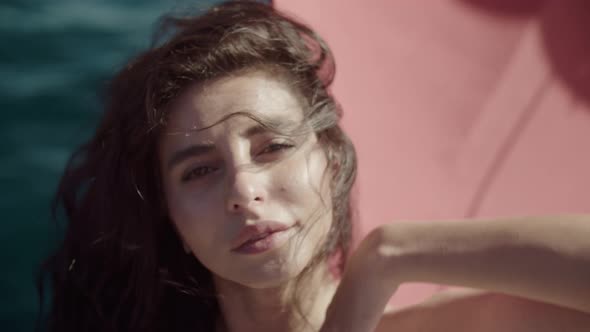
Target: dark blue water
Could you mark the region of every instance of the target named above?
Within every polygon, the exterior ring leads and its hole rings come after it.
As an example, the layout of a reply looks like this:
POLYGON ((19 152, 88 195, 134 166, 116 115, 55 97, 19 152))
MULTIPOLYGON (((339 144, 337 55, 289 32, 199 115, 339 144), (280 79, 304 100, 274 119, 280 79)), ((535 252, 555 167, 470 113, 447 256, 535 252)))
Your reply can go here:
POLYGON ((49 212, 50 202, 66 160, 77 145, 89 137, 101 112, 99 94, 107 81, 128 58, 148 46, 155 22, 161 14, 171 11, 185 11, 191 8, 206 7, 217 1, 130 0, 126 1, 82 0, 0 0, 0 213, 0 331, 32 331, 38 308, 38 303, 34 280, 38 265, 55 244, 58 233, 51 225, 49 212))

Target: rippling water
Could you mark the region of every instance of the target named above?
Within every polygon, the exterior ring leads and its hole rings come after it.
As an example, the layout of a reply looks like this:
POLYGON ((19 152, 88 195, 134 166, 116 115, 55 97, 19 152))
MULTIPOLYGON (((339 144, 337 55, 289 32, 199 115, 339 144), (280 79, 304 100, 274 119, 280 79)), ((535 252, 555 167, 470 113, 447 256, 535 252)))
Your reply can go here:
POLYGON ((0 124, 0 209, 2 213, 0 237, 0 259, 1 264, 0 285, 0 331, 32 331, 38 304, 34 281, 34 275, 38 264, 54 244, 56 232, 49 223, 49 205, 59 177, 69 155, 93 130, 100 111, 99 92, 111 75, 131 56, 149 45, 151 33, 158 17, 163 13, 205 7, 218 1, 129 0, 125 1, 71 0, 34 1, 30 0, 3 0, 0 4, 0 113, 2 117, 0 124))

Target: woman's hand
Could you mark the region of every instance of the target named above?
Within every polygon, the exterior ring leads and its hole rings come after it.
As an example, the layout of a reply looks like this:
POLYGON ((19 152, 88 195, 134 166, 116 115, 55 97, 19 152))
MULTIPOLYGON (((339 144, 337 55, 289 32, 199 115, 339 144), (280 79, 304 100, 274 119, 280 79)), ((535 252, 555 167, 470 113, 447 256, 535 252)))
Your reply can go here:
POLYGON ((381 228, 377 228, 364 238, 358 248, 350 257, 340 283, 332 301, 329 305, 321 332, 364 332, 373 331, 379 322, 387 303, 399 284, 394 275, 395 271, 395 251, 391 246, 383 247, 383 233, 381 228))

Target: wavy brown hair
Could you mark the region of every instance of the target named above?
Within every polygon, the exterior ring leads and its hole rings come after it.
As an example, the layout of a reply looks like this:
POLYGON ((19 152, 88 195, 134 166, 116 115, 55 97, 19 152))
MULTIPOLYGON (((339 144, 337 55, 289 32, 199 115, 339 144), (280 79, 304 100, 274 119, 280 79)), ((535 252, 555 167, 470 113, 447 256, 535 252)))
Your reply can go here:
POLYGON ((266 5, 250 1, 235 1, 218 5, 199 15, 180 17, 164 16, 152 47, 131 61, 114 77, 106 93, 105 110, 95 134, 71 156, 61 179, 54 202, 54 220, 64 214, 66 229, 63 241, 42 267, 39 277, 40 303, 44 302, 43 280, 50 279, 50 308, 45 314, 41 308, 40 328, 52 331, 213 331, 220 312, 210 272, 192 256, 186 255, 167 215, 158 166, 157 143, 166 123, 166 106, 188 87, 243 70, 254 69, 279 71, 304 102, 306 120, 314 130, 334 172, 331 178, 333 217, 333 227, 309 268, 336 253, 346 257, 351 239, 352 211, 350 194, 356 173, 356 155, 352 144, 338 124, 342 112, 328 90, 335 74, 335 66, 331 52, 325 42, 307 26, 266 5))

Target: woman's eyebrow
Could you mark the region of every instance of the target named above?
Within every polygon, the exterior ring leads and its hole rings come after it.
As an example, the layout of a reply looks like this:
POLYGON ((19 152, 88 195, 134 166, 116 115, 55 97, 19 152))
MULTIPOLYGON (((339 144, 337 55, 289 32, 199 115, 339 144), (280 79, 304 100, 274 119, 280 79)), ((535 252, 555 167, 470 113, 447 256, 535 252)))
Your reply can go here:
MULTIPOLYGON (((174 152, 167 162, 167 169, 169 170, 180 163, 189 158, 201 156, 207 154, 211 152, 215 149, 215 145, 212 143, 207 143, 203 144, 199 144, 191 145, 187 147, 174 152)), ((268 129, 258 124, 246 128, 240 135, 240 136, 248 138, 254 136, 268 132, 268 129)))
POLYGON ((259 124, 255 124, 255 125, 249 127, 241 133, 241 136, 247 138, 260 134, 265 133, 269 131, 268 129, 259 124))
POLYGON ((240 135, 247 138, 261 134, 270 133, 268 132, 277 134, 284 131, 288 132, 290 130, 297 128, 301 123, 297 121, 292 121, 279 118, 278 119, 270 118, 268 121, 269 126, 264 126, 259 123, 254 124, 246 129, 240 135))
POLYGON ((168 160, 167 165, 167 169, 170 170, 175 166, 180 163, 189 158, 203 155, 209 153, 215 149, 215 144, 203 144, 201 145, 192 145, 174 152, 168 160))

